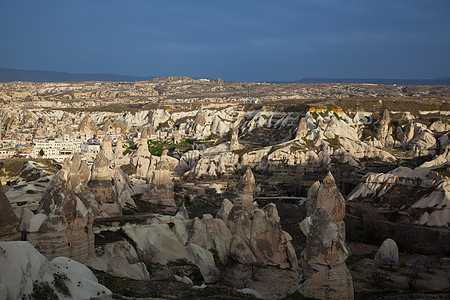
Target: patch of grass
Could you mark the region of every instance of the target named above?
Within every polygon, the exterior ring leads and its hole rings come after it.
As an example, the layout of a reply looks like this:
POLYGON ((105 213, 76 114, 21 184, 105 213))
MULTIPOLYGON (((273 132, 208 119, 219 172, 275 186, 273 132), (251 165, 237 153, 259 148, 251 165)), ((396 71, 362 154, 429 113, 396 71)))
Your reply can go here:
POLYGON ((127 164, 125 165, 121 165, 120 167, 124 173, 125 173, 129 176, 135 173, 136 172, 136 168, 132 165, 131 164, 127 164))

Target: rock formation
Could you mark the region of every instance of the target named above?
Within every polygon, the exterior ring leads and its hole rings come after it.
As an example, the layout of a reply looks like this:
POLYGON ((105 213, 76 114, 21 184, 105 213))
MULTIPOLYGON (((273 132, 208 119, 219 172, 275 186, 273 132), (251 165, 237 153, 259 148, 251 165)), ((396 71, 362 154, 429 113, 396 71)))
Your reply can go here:
POLYGON ((435 170, 444 169, 448 168, 450 159, 450 148, 446 148, 442 154, 414 169, 403 167, 399 167, 386 173, 369 173, 365 175, 364 181, 357 186, 348 196, 348 201, 359 201, 365 199, 371 199, 376 203, 383 204, 383 197, 389 198, 390 194, 398 195, 399 192, 411 193, 411 190, 420 190, 421 197, 411 205, 405 197, 401 198, 396 209, 405 211, 409 214, 416 209, 421 214, 415 214, 421 218, 415 220, 421 224, 431 226, 447 226, 450 222, 450 199, 448 195, 450 194, 450 179, 446 176, 440 176, 435 170), (427 212, 422 210, 426 208, 427 212))
MULTIPOLYGON (((148 186, 147 190, 141 195, 140 200, 163 206, 170 208, 175 209, 176 205, 174 199, 174 190, 173 192, 174 185, 170 176, 172 167, 167 155, 167 150, 164 150, 161 156, 156 163, 156 167, 153 172, 153 177, 151 181, 148 186)), ((152 157, 154 161, 157 157, 152 157)))
POLYGON ((232 151, 240 149, 241 147, 239 143, 238 138, 239 127, 237 126, 233 128, 232 135, 230 143, 230 151, 232 151))
POLYGON ((390 121, 389 111, 386 108, 383 112, 382 117, 380 121, 378 126, 377 137, 380 142, 385 146, 393 146, 394 142, 394 141, 391 134, 390 121))
POLYGON ((301 260, 304 281, 299 288, 302 293, 308 297, 323 299, 353 299, 354 297, 352 278, 346 266, 345 261, 349 255, 345 242, 345 225, 343 220, 345 215, 345 201, 336 186, 332 175, 329 172, 320 185, 314 185, 307 194, 312 205, 312 214, 307 217, 300 223, 300 227, 307 238, 306 247, 302 253, 301 260))
POLYGON ((238 185, 238 192, 239 196, 233 203, 225 199, 216 217, 223 220, 230 229, 232 235, 230 249, 230 255, 238 261, 244 264, 259 263, 279 266, 285 268, 290 268, 294 270, 298 269, 298 263, 295 251, 290 242, 292 239, 288 233, 282 230, 279 216, 275 205, 271 203, 261 209, 255 209, 253 202, 253 194, 255 187, 255 181, 250 168, 247 168, 238 185))
POLYGON ((110 290, 98 283, 97 279, 93 273, 84 265, 78 262, 65 257, 57 257, 50 261, 40 253, 28 242, 0 242, 0 299, 112 299, 112 294, 110 290))
POLYGON ((81 133, 96 133, 98 130, 97 126, 90 116, 88 115, 86 115, 81 122, 78 127, 78 131, 81 133))
POLYGON ((126 174, 119 168, 112 169, 108 167, 111 163, 105 156, 103 150, 101 150, 94 161, 92 166, 90 179, 86 186, 84 186, 84 194, 91 204, 93 208, 96 217, 118 216, 122 215, 122 208, 128 206, 135 206, 134 202, 131 198, 132 191, 130 187, 131 184, 126 174))
POLYGON ((253 203, 254 200, 253 195, 256 187, 255 183, 255 179, 252 171, 250 167, 247 167, 245 172, 243 176, 241 177, 239 182, 237 186, 238 192, 238 197, 233 205, 236 207, 243 207, 247 212, 251 213, 255 207, 253 203))
POLYGON ((304 118, 301 118, 298 126, 295 139, 299 139, 305 136, 308 132, 308 130, 306 122, 304 118))
POLYGON ((5 241, 20 240, 21 237, 19 221, 12 208, 10 203, 3 190, 3 188, 0 181, 0 240, 5 241))
POLYGON ((399 258, 398 249, 397 245, 394 240, 390 239, 386 239, 382 244, 378 250, 375 256, 374 261, 378 263, 378 264, 389 265, 393 265, 398 266, 399 264, 399 258))
POLYGON ((95 161, 90 172, 85 162, 75 153, 71 161, 65 161, 62 169, 54 176, 44 194, 35 215, 24 225, 27 232, 27 240, 40 249, 47 257, 67 256, 85 263, 94 254, 94 236, 92 226, 94 218, 115 216, 122 215, 122 207, 134 206, 134 202, 131 197, 130 181, 121 169, 112 170, 108 168, 108 162, 101 151, 95 161))
POLYGON ((108 160, 112 160, 114 157, 114 153, 113 153, 111 136, 108 134, 107 133, 103 139, 101 147, 105 155, 105 156, 108 160))
POLYGON ((54 177, 51 181, 45 193, 37 210, 37 214, 32 217, 27 227, 27 240, 31 242, 34 246, 39 248, 46 257, 51 258, 62 256, 68 256, 81 262, 85 262, 94 254, 94 236, 92 227, 94 216, 90 203, 83 197, 78 197, 75 192, 82 193, 82 186, 88 179, 89 173, 85 174, 85 163, 81 161, 77 155, 70 162, 66 162, 63 168, 54 177))

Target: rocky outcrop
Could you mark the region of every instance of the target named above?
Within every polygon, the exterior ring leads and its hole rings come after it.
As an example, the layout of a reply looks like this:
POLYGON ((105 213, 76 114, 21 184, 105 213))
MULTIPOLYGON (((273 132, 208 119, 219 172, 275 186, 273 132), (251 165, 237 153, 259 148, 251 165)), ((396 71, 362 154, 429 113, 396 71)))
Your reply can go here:
POLYGON ((396 209, 405 211, 408 214, 415 210, 420 212, 417 222, 423 225, 434 226, 448 226, 450 223, 450 179, 446 176, 441 176, 438 170, 445 170, 449 167, 450 155, 450 150, 448 147, 442 154, 414 169, 404 167, 400 167, 386 173, 370 173, 366 174, 363 180, 348 196, 348 201, 357 201, 370 199, 375 203, 384 203, 386 206, 391 204, 382 202, 384 197, 388 199, 391 192, 394 196, 403 191, 412 197, 417 197, 412 205, 407 203, 412 199, 402 198, 404 202, 399 202, 400 204, 396 209), (422 197, 418 198, 415 192, 412 196, 410 191, 419 191, 420 189, 422 197), (423 212, 424 207, 428 210, 423 212))
POLYGON ((90 116, 88 115, 86 115, 81 122, 78 127, 78 131, 81 133, 96 133, 98 130, 97 126, 90 116))
POLYGON ((19 220, 15 214, 10 203, 3 190, 3 188, 0 181, 0 240, 5 241, 20 240, 21 237, 19 220))
POLYGON ((101 148, 102 148, 103 151, 105 156, 108 160, 112 160, 114 159, 114 155, 112 147, 112 142, 111 138, 109 134, 107 134, 103 139, 101 148))
POLYGON ((194 120, 190 126, 188 132, 189 135, 195 138, 204 138, 208 137, 211 133, 211 126, 206 124, 206 117, 204 113, 201 109, 199 109, 196 115, 194 120))
MULTIPOLYGON (((201 218, 187 219, 184 213, 178 213, 174 216, 170 216, 156 215, 145 222, 147 223, 136 226, 130 224, 122 226, 122 230, 133 242, 135 250, 125 249, 121 246, 115 250, 121 252, 120 256, 130 257, 130 253, 136 252, 139 261, 143 262, 149 267, 153 264, 159 264, 164 265, 168 263, 183 260, 198 267, 206 283, 212 283, 219 279, 219 272, 214 259, 213 253, 217 253, 217 258, 223 264, 227 263, 230 246, 231 233, 223 221, 219 219, 215 219, 210 215, 205 215, 201 218)), ((132 272, 135 273, 138 266, 130 268, 123 258, 123 264, 128 273, 132 272)), ((110 255, 110 260, 107 264, 113 269, 119 268, 114 264, 115 258, 110 255)), ((119 269, 114 272, 124 272, 119 269)), ((101 257, 108 258, 102 254, 101 257)), ((140 271, 139 276, 143 275, 140 271)))
POLYGON ((346 266, 345 261, 349 255, 349 252, 345 242, 345 224, 343 220, 345 213, 345 201, 336 186, 333 176, 329 173, 318 187, 316 184, 308 193, 309 200, 311 205, 312 214, 307 217, 300 223, 300 227, 307 238, 306 246, 301 257, 301 263, 303 271, 303 278, 304 282, 299 286, 299 290, 307 297, 323 299, 353 299, 354 297, 352 278, 346 266))
POLYGON ((385 146, 392 147, 394 144, 394 140, 391 134, 392 134, 390 124, 390 117, 389 112, 386 108, 383 112, 382 117, 378 125, 377 136, 378 140, 385 146))
POLYGON ((67 162, 62 170, 57 173, 50 183, 45 193, 37 210, 37 214, 32 217, 27 227, 27 240, 31 242, 34 246, 39 248, 46 257, 51 258, 62 256, 68 256, 81 262, 85 262, 94 254, 94 236, 92 226, 94 218, 94 214, 88 200, 78 197, 75 191, 82 192, 81 188, 84 180, 86 179, 79 175, 78 171, 83 170, 82 162, 75 158, 71 163, 67 162), (77 173, 70 171, 77 170, 77 173))
POLYGON ((221 219, 226 223, 232 234, 230 249, 230 255, 239 262, 244 264, 259 263, 269 265, 274 265, 295 270, 299 267, 295 251, 290 242, 292 239, 288 233, 282 230, 279 216, 275 205, 271 203, 261 209, 255 209, 253 202, 253 194, 255 187, 255 181, 250 168, 247 168, 238 185, 238 191, 239 197, 232 203, 225 199, 216 217, 221 219))
POLYGON ((50 261, 40 253, 28 242, 0 242, 0 298, 5 299, 105 299, 112 299, 112 294, 110 290, 98 283, 97 279, 93 273, 84 265, 78 262, 65 257, 57 257, 50 261))
POLYGON ((231 174, 235 172, 237 165, 239 161, 239 155, 235 153, 230 151, 209 155, 205 154, 200 158, 195 166, 189 174, 194 175, 197 179, 203 176, 210 177, 215 177, 226 174, 231 174))
POLYGON ((399 258, 398 249, 397 245, 394 240, 390 239, 386 239, 382 244, 378 250, 373 260, 379 264, 394 266, 398 266, 399 264, 399 258))
POLYGON ((27 230, 27 239, 48 257, 67 256, 85 263, 94 254, 94 236, 92 226, 94 218, 115 216, 122 215, 122 207, 134 206, 134 202, 131 197, 132 193, 127 175, 120 169, 113 170, 108 168, 108 162, 104 155, 100 152, 92 167, 91 173, 85 162, 76 154, 71 161, 65 161, 62 169, 54 176, 44 194, 35 215, 29 218, 27 222, 22 221, 22 226, 27 230))
POLYGON ((308 132, 308 130, 305 119, 303 118, 301 118, 296 132, 296 135, 295 139, 299 139, 305 136, 308 132))
POLYGON ((247 167, 245 173, 241 177, 239 182, 237 186, 238 192, 238 197, 233 205, 237 207, 241 207, 248 212, 252 212, 255 207, 253 203, 254 200, 253 195, 256 187, 255 183, 255 179, 252 172, 250 167, 247 167))
POLYGON ((406 126, 404 130, 400 127, 397 128, 397 136, 401 143, 403 148, 407 150, 412 156, 416 157, 429 155, 433 155, 437 153, 437 142, 433 134, 425 125, 417 123, 410 122, 406 126))
POLYGON ((241 148, 241 145, 239 144, 238 137, 239 127, 237 126, 233 128, 232 135, 230 143, 230 151, 232 151, 237 150, 241 148))
MULTIPOLYGON (((172 167, 171 161, 169 161, 167 154, 167 150, 164 150, 160 158, 156 161, 156 165, 154 170, 152 171, 153 175, 145 192, 141 195, 140 200, 152 203, 157 205, 162 206, 169 208, 175 209, 176 205, 174 199, 174 190, 173 192, 174 185, 171 177, 170 176, 172 167)), ((154 161, 158 158, 154 157, 153 156, 152 160, 154 161)))
POLYGON ((149 280, 149 273, 144 263, 138 261, 139 259, 138 255, 134 247, 126 240, 122 240, 106 244, 101 247, 96 247, 95 256, 88 264, 95 269, 104 271, 116 276, 134 279, 137 280, 149 280))

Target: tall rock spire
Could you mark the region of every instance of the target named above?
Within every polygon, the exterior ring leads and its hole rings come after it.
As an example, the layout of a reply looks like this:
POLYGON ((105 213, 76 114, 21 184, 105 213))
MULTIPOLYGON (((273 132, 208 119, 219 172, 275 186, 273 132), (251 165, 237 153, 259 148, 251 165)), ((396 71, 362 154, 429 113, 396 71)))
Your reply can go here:
POLYGON ((345 241, 345 224, 343 220, 345 216, 345 201, 343 197, 336 186, 335 181, 331 173, 328 173, 319 186, 316 183, 312 188, 313 190, 308 193, 312 214, 307 217, 300 223, 300 227, 307 238, 306 246, 301 256, 301 263, 303 270, 303 278, 305 281, 299 286, 299 290, 307 297, 323 299, 353 299, 354 295, 352 279, 345 262, 349 254, 345 241))

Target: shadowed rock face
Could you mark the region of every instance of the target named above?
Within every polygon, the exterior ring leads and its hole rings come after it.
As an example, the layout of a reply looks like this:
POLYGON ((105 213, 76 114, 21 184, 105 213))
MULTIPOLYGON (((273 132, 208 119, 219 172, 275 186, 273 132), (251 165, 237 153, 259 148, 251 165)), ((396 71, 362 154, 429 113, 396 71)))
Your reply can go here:
POLYGON ((18 219, 13 210, 10 203, 3 190, 3 188, 0 181, 0 240, 8 241, 13 240, 20 240, 21 235, 20 234, 20 227, 18 219))
POLYGON ((255 179, 250 167, 247 167, 244 174, 237 185, 238 193, 238 197, 235 201, 234 205, 237 207, 241 207, 250 214, 254 208, 253 201, 254 201, 253 194, 256 187, 255 183, 255 179))
POLYGON ((217 218, 221 219, 226 223, 232 234, 230 249, 230 255, 239 262, 245 264, 259 263, 267 265, 274 265, 295 270, 298 268, 298 263, 294 248, 290 242, 292 239, 288 233, 282 230, 280 219, 275 204, 271 203, 261 209, 255 209, 253 202, 253 192, 255 188, 255 180, 251 169, 247 168, 238 185, 238 190, 239 196, 233 204, 226 198, 217 214, 217 218))
POLYGON ((146 190, 141 196, 140 200, 146 201, 151 203, 163 206, 169 209, 169 211, 174 211, 176 206, 174 199, 174 185, 171 178, 171 164, 169 160, 168 162, 167 150, 164 150, 160 158, 153 157, 157 160, 155 169, 153 172, 153 177, 146 190))
POLYGON ((304 118, 301 118, 301 119, 298 126, 296 134, 296 139, 299 139, 305 136, 308 132, 308 130, 306 122, 304 118))
POLYGON ((308 211, 313 212, 300 223, 300 227, 307 238, 307 242, 301 258, 301 263, 303 270, 303 277, 306 281, 298 288, 305 296, 322 299, 353 299, 354 295, 351 275, 346 266, 345 262, 349 254, 345 241, 345 224, 343 220, 345 216, 345 201, 336 186, 332 175, 329 172, 320 185, 314 184, 308 193, 309 203, 308 211))
POLYGON ((94 133, 98 131, 97 125, 95 123, 89 115, 86 115, 80 123, 78 128, 79 132, 84 133, 94 133))
POLYGON ((233 151, 241 148, 240 143, 239 145, 238 137, 239 127, 237 126, 233 128, 232 135, 230 143, 230 151, 233 151))
POLYGON ((94 235, 92 227, 94 218, 104 216, 104 217, 121 215, 123 206, 135 204, 131 198, 128 178, 125 173, 118 169, 114 171, 108 168, 109 162, 101 151, 95 161, 91 175, 85 162, 80 160, 79 155, 74 155, 71 161, 65 161, 62 169, 54 176, 42 198, 40 205, 37 210, 37 214, 32 217, 27 227, 27 238, 32 244, 40 249, 43 254, 50 258, 65 255, 85 263, 94 254, 94 235))
POLYGON ((379 123, 377 135, 378 140, 384 145, 389 147, 393 146, 394 142, 394 141, 391 135, 390 122, 390 117, 389 112, 386 108, 383 112, 382 117, 379 123))

